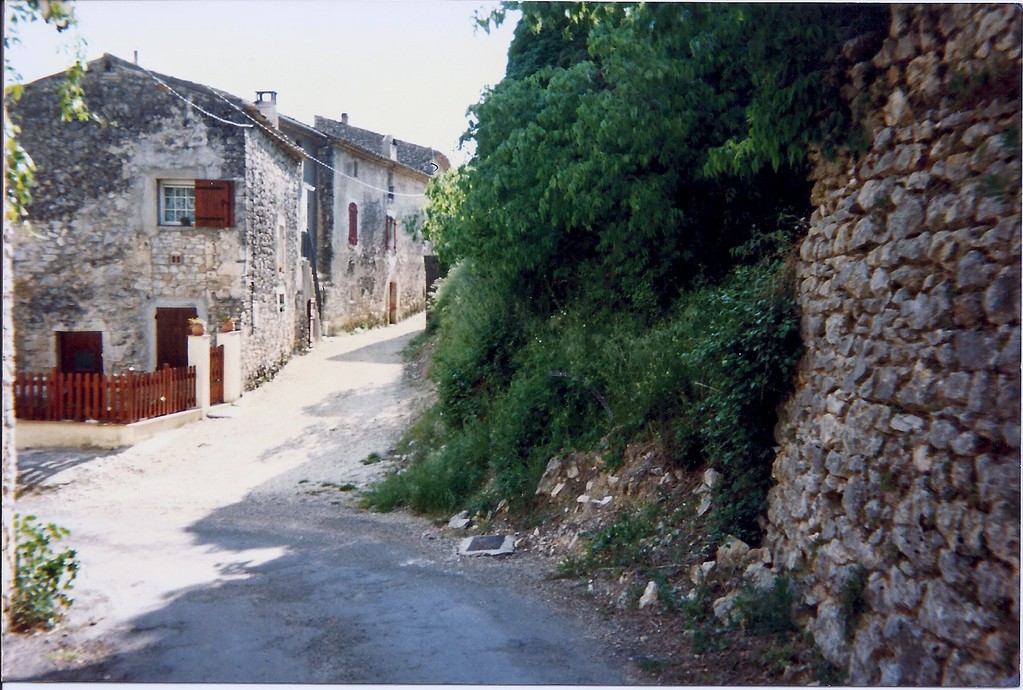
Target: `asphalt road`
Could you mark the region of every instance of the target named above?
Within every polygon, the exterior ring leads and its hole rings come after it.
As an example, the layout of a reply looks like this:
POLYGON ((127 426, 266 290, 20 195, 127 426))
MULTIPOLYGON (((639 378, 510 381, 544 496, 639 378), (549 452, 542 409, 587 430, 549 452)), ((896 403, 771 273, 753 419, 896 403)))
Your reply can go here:
POLYGON ((574 601, 559 597, 545 580, 551 565, 524 552, 499 559, 457 556, 458 535, 402 513, 382 515, 358 510, 346 483, 363 487, 386 471, 386 463, 364 464, 368 454, 389 449, 423 396, 402 374, 399 351, 422 326, 422 316, 396 326, 326 341, 309 354, 294 359, 275 379, 212 418, 121 451, 26 451, 20 456, 26 491, 16 510, 69 527, 82 564, 71 613, 59 628, 46 634, 4 636, 3 681, 94 681, 230 683, 557 684, 611 685, 632 682, 625 664, 574 601))

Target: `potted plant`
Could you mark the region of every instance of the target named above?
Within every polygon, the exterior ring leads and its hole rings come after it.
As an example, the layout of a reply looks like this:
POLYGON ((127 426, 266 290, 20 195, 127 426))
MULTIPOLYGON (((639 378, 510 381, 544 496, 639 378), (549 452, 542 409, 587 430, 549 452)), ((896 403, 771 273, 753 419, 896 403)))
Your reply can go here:
POLYGON ((200 336, 205 334, 205 323, 203 320, 196 318, 190 318, 188 321, 191 335, 200 336))
POLYGON ((221 332, 228 333, 234 331, 235 327, 234 321, 232 317, 229 315, 224 318, 221 324, 221 332))

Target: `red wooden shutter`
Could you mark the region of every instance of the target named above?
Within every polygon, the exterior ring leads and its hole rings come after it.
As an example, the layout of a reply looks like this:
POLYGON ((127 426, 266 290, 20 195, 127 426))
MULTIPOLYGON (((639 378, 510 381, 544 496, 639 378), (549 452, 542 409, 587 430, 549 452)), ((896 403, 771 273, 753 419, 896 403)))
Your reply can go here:
POLYGON ((222 180, 195 180, 195 225, 203 227, 230 227, 234 225, 233 212, 233 182, 222 180))
POLYGON ((349 235, 348 239, 350 245, 356 245, 358 240, 358 209, 356 203, 350 203, 348 208, 349 216, 349 235))

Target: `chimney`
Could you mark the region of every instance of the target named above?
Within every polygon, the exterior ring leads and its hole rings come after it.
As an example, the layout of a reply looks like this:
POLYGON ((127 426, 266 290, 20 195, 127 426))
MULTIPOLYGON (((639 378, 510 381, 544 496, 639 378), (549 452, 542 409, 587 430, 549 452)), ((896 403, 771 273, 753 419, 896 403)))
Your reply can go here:
POLYGON ((277 91, 257 91, 257 100, 255 105, 259 111, 275 128, 279 128, 279 121, 276 104, 277 98, 277 91))
POLYGON ((392 160, 397 160, 397 143, 393 136, 389 134, 384 136, 383 140, 381 153, 386 157, 392 160))
POLYGON ((344 126, 349 124, 349 117, 348 113, 342 113, 341 118, 341 122, 344 126))

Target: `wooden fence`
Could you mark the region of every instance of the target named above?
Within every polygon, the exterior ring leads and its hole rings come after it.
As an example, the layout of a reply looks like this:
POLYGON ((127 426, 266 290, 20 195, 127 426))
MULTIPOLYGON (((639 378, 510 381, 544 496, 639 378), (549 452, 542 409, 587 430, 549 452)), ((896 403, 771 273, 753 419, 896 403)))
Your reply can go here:
POLYGON ((83 374, 65 374, 56 369, 49 373, 17 373, 14 386, 15 414, 18 419, 38 421, 57 421, 62 420, 81 421, 94 420, 100 422, 125 424, 178 412, 196 407, 196 367, 174 368, 166 367, 154 373, 128 373, 121 375, 83 374))

